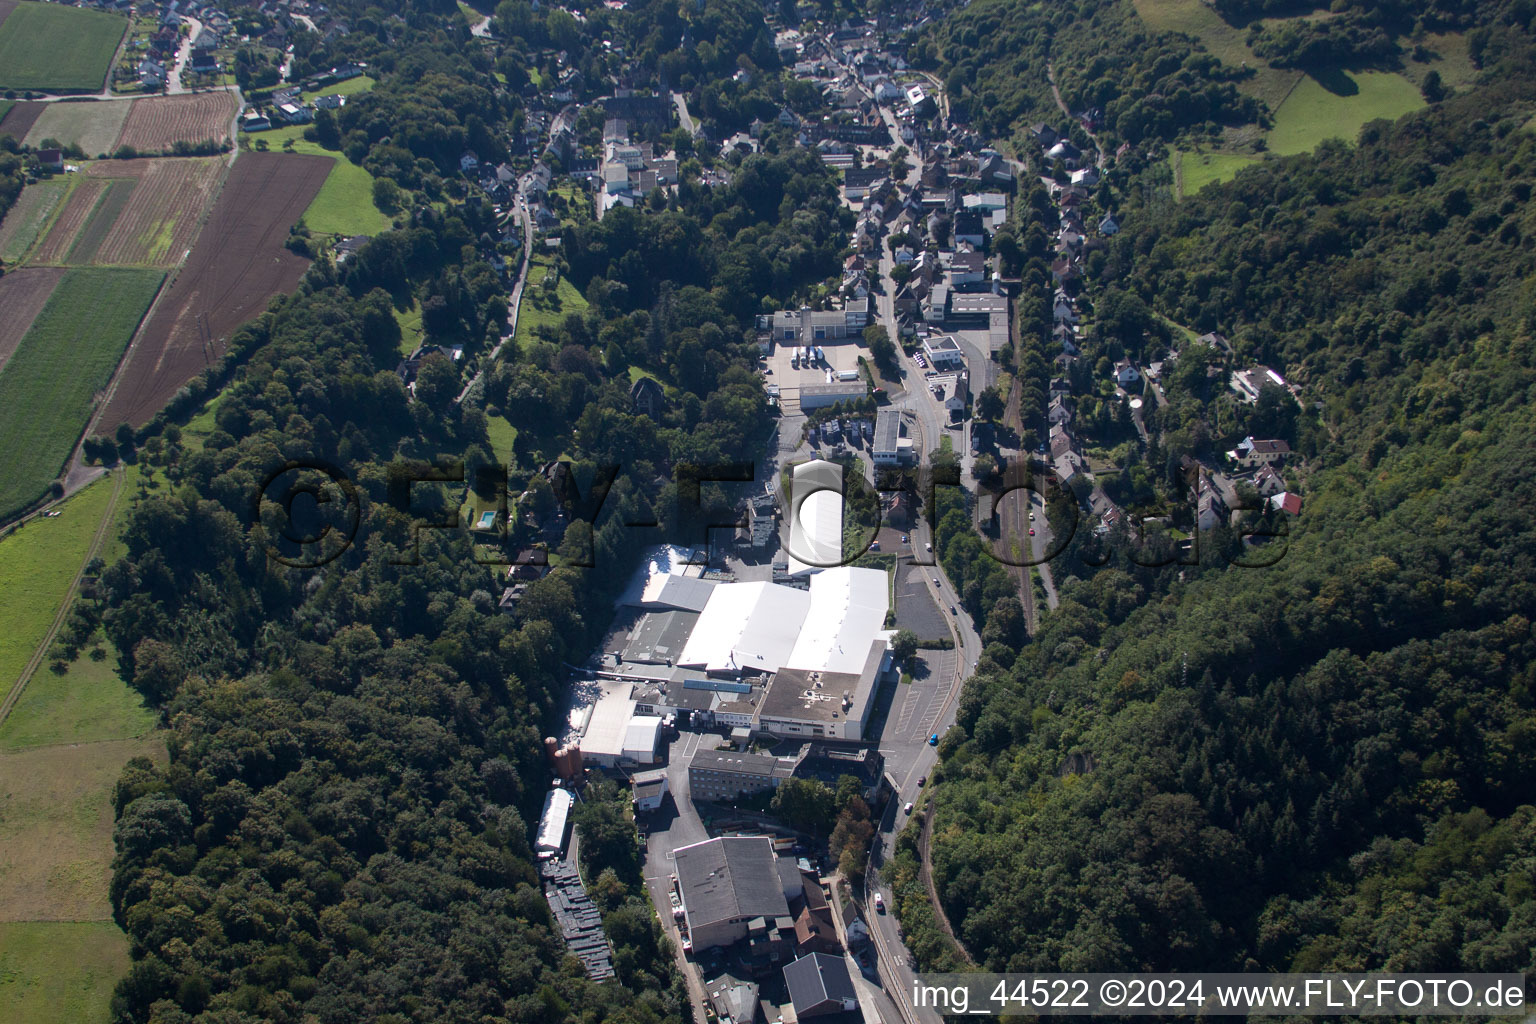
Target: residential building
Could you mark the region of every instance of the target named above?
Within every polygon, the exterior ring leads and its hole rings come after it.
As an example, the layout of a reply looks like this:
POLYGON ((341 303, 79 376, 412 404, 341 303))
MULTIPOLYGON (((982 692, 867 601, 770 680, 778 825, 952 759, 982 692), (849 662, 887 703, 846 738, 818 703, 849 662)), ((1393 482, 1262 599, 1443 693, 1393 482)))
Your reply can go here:
POLYGON ((1227 452, 1228 458, 1237 465, 1248 469, 1276 465, 1284 461, 1291 451, 1288 442, 1278 439, 1256 439, 1250 435, 1237 445, 1235 449, 1227 452))
POLYGON ((858 999, 844 958, 814 951, 784 967, 784 978, 797 1019, 803 1020, 817 1016, 854 1011, 858 1008, 858 999))
POLYGON ((647 416, 654 420, 665 407, 666 402, 664 389, 657 380, 649 376, 641 376, 636 378, 631 388, 632 407, 635 413, 647 416))

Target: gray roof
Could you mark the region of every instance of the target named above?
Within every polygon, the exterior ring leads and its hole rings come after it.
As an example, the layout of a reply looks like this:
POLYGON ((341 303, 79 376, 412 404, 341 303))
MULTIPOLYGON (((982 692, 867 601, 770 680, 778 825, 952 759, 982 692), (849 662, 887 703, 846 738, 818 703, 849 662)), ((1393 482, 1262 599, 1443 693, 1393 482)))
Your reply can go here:
POLYGON ((900 413, 892 409, 883 408, 877 411, 874 446, 875 450, 885 452, 893 452, 897 450, 900 434, 900 413))
POLYGON ((674 610, 662 612, 650 612, 643 616, 632 632, 630 639, 623 652, 623 661, 630 662, 671 664, 677 658, 699 618, 699 612, 674 610))
POLYGON ((788 914, 788 905, 781 885, 771 840, 766 836, 720 837, 678 849, 675 853, 675 864, 690 932, 715 923, 741 918, 783 916, 788 914))
POLYGON ((796 960, 784 968, 783 975, 793 1004, 798 1014, 813 1009, 829 1001, 856 1000, 856 994, 844 959, 820 953, 812 953, 796 960))
POLYGON ((781 759, 766 755, 731 751, 701 749, 695 752, 689 768, 697 767, 701 769, 763 777, 774 776, 781 779, 793 776, 794 760, 781 759))

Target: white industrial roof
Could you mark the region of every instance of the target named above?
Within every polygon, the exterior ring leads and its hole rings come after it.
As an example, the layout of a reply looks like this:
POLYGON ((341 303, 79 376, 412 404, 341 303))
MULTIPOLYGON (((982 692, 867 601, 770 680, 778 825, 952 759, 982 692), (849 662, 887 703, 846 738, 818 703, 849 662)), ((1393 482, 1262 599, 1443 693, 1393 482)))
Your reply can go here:
POLYGON ((870 642, 883 634, 889 598, 886 572, 875 569, 836 566, 812 577, 809 591, 763 582, 720 584, 715 587, 677 662, 679 666, 702 667, 711 672, 755 671, 774 672, 784 668, 859 674, 868 655, 870 642))
POLYGON ((617 602, 616 607, 656 603, 670 577, 698 578, 703 572, 703 558, 696 558, 689 549, 674 545, 662 545, 648 549, 642 562, 617 602))
POLYGON ((721 584, 715 587, 677 662, 679 666, 702 667, 711 672, 747 671, 773 672, 780 668, 794 646, 810 602, 810 595, 800 590, 760 581, 756 582, 721 584))
POLYGON ((824 460, 813 460, 794 468, 792 476, 792 497, 791 526, 787 550, 788 571, 792 575, 817 572, 828 567, 837 566, 842 560, 843 495, 842 467, 824 460))
POLYGON ((562 788, 549 790, 546 798, 535 845, 536 849, 551 851, 560 850, 563 846, 563 839, 569 811, 572 803, 572 793, 562 788))
POLYGON ((635 707, 635 701, 630 699, 631 684, 621 683, 605 687, 602 695, 592 707, 580 745, 583 755, 605 756, 615 758, 622 756, 627 728, 635 707))
POLYGON ((868 657, 871 640, 883 632, 889 600, 887 575, 883 570, 843 566, 826 570, 811 579, 809 608, 795 645, 786 662, 786 667, 818 671, 860 674, 868 657))
POLYGON ((623 743, 623 754, 630 759, 648 764, 654 760, 662 721, 660 717, 635 715, 629 720, 623 743))

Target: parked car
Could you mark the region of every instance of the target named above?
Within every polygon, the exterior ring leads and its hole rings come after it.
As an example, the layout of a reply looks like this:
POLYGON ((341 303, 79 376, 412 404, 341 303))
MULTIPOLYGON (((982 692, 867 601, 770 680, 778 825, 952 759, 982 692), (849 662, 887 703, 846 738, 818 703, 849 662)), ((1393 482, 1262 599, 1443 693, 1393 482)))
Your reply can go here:
POLYGON ((920 788, 926 786, 927 776, 921 776, 917 783, 920 788))
POLYGON ((928 742, 930 746, 938 746, 939 738, 937 734, 931 734, 929 738, 928 742))
POLYGON ((874 905, 877 913, 885 913, 885 904, 882 895, 877 892, 874 897, 874 905))
POLYGON ((913 812, 914 806, 913 802, 907 802, 904 807, 903 814, 909 815, 913 812))

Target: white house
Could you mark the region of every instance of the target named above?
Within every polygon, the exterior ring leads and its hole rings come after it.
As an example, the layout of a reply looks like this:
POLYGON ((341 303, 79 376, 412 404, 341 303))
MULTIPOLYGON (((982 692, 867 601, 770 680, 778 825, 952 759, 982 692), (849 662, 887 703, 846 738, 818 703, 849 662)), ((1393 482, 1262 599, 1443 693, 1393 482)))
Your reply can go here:
POLYGON ((1121 387, 1128 387, 1140 381, 1140 373, 1137 367, 1129 360, 1122 360, 1114 366, 1114 376, 1117 384, 1121 387))

